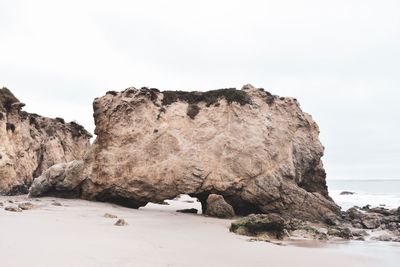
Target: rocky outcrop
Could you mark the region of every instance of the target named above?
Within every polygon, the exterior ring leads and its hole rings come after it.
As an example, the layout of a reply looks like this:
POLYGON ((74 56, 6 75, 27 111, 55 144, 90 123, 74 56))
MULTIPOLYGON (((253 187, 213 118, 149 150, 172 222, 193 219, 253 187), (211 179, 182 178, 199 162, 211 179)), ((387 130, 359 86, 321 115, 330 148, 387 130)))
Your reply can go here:
POLYGON ((319 129, 310 116, 302 111, 296 99, 275 96, 260 88, 247 85, 240 90, 226 89, 203 92, 160 91, 146 88, 139 89, 129 88, 121 92, 110 91, 103 97, 95 99, 93 106, 97 138, 86 157, 80 175, 75 176, 77 188, 59 187, 61 174, 50 175, 46 173, 46 178, 36 180, 31 189, 32 195, 44 195, 61 190, 72 190, 79 193, 82 198, 116 203, 131 207, 138 208, 150 202, 160 203, 167 199, 172 199, 181 194, 188 194, 199 199, 205 211, 209 194, 220 194, 238 215, 275 212, 284 217, 295 217, 313 220, 334 219, 339 213, 339 208, 328 195, 324 171, 321 159, 324 149, 318 139, 319 129), (42 188, 40 182, 44 179, 57 179, 51 188, 42 188))
POLYGON ((91 136, 83 127, 75 123, 65 123, 63 119, 52 119, 29 113, 22 111, 23 104, 5 87, 0 90, 0 194, 6 194, 10 195, 17 194, 26 193, 34 178, 42 174, 43 171, 56 163, 69 162, 76 159, 82 159, 90 146, 89 140, 91 136))
POLYGON ((231 205, 228 204, 221 195, 212 194, 208 196, 207 202, 206 213, 208 216, 220 218, 232 218, 236 215, 235 214, 234 210, 231 205))
POLYGON ((400 242, 400 208, 391 210, 380 207, 376 208, 371 208, 367 206, 362 208, 354 207, 345 212, 343 212, 339 222, 335 225, 329 225, 325 223, 316 223, 295 219, 297 218, 285 219, 276 214, 265 214, 249 215, 231 223, 231 231, 237 234, 249 236, 261 241, 286 240, 296 240, 300 239, 313 240, 355 240, 364 241, 368 240, 400 242))

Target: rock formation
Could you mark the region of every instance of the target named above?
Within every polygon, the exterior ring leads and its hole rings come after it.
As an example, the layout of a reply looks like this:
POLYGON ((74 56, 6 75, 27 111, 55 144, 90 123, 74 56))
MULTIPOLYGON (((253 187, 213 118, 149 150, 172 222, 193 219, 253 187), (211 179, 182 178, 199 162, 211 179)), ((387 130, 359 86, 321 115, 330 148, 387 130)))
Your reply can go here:
POLYGON ((73 122, 66 124, 62 118, 52 119, 29 113, 21 110, 24 105, 5 87, 0 90, 0 194, 6 194, 10 195, 15 194, 26 193, 34 178, 42 174, 43 171, 56 163, 69 162, 76 159, 82 159, 90 146, 89 140, 91 136, 83 127, 73 122))
POLYGON ((212 194, 208 196, 207 203, 207 208, 206 213, 208 216, 222 218, 232 218, 236 215, 231 205, 228 204, 221 195, 212 194))
POLYGON ((224 89, 203 92, 161 91, 147 88, 138 89, 129 88, 121 92, 110 91, 103 97, 95 99, 93 104, 97 138, 82 164, 75 164, 79 174, 72 177, 62 173, 69 165, 58 166, 59 170, 50 170, 34 183, 31 190, 31 196, 51 194, 61 191, 78 192, 82 198, 101 201, 107 201, 138 208, 150 202, 160 203, 167 199, 172 199, 181 194, 187 194, 200 199, 205 214, 207 207, 207 199, 210 194, 219 194, 231 205, 237 215, 274 212, 283 217, 295 217, 313 220, 331 220, 339 215, 339 209, 328 195, 324 171, 321 159, 324 149, 318 138, 319 128, 310 116, 302 111, 296 99, 276 96, 260 88, 247 85, 240 90, 224 89), (64 186, 63 177, 68 180, 64 186))
POLYGON ((313 240, 334 240, 338 239, 347 240, 357 240, 361 241, 372 240, 400 242, 400 208, 391 210, 383 208, 371 208, 367 206, 362 208, 354 207, 345 212, 342 212, 340 219, 337 223, 328 225, 324 223, 312 223, 294 218, 284 219, 277 214, 253 214, 239 219, 239 220, 232 222, 230 230, 237 234, 251 236, 253 240, 268 241, 272 241, 277 239, 292 240, 304 239, 313 240))

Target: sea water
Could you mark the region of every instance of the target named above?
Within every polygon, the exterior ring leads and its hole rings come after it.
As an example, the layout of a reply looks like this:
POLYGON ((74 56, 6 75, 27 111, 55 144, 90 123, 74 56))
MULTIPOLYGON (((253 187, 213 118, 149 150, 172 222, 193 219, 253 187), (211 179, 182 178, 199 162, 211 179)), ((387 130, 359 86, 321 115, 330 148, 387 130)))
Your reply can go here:
POLYGON ((342 207, 343 211, 355 206, 362 207, 366 205, 370 205, 373 207, 381 206, 390 209, 400 207, 400 180, 328 180, 328 189, 330 195, 338 205, 342 207), (344 191, 355 193, 351 195, 340 195, 344 191))
MULTIPOLYGON (((377 206, 382 206, 388 208, 395 208, 400 207, 400 180, 327 180, 328 185, 329 194, 339 206, 346 210, 354 206, 362 207, 366 205, 377 206), (354 195, 340 195, 344 191, 354 192, 354 195)), ((328 242, 323 246, 319 243, 320 247, 334 251, 338 251, 352 255, 358 255, 366 257, 364 260, 360 260, 359 266, 369 265, 373 261, 372 265, 382 267, 396 267, 400 266, 400 244, 392 242, 366 241, 350 241, 346 242, 328 242)))

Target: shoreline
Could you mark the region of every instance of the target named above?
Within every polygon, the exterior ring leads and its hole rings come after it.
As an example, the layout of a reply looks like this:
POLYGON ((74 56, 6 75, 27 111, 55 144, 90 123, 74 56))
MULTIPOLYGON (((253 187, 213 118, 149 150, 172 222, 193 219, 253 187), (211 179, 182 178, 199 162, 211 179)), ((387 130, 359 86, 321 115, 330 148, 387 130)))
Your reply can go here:
MULTIPOLYGON (((30 202, 35 205, 34 209, 21 212, 10 212, 0 208, 0 237, 0 253, 4 266, 20 266, 28 264, 32 266, 47 266, 55 264, 59 266, 217 266, 263 266, 267 264, 273 266, 308 266, 313 265, 334 266, 390 266, 379 255, 368 253, 357 253, 351 250, 357 247, 357 243, 350 242, 340 246, 319 242, 317 247, 304 247, 304 242, 280 246, 265 242, 249 242, 249 237, 239 236, 229 232, 229 226, 232 220, 217 219, 199 215, 177 213, 175 210, 189 207, 200 203, 190 203, 180 200, 169 201, 170 205, 151 204, 147 207, 135 210, 118 206, 114 204, 87 201, 78 199, 39 198, 28 199, 25 195, 15 197, 1 196, 0 201, 7 205, 7 199, 16 202, 30 202), (122 227, 114 226, 116 219, 103 218, 106 212, 128 221, 128 226, 122 227), (53 202, 58 202, 63 206, 54 206, 53 202)), ((400 255, 394 255, 390 262, 398 262, 400 255)), ((385 247, 379 242, 373 242, 379 247, 385 247)), ((394 246, 396 251, 400 246, 394 246)))

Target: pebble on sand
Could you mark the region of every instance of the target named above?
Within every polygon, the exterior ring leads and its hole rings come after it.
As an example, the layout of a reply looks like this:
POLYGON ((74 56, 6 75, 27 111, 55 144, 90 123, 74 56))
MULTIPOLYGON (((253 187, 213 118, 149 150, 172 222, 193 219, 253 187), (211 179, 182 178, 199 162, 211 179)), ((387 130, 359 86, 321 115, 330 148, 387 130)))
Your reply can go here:
POLYGON ((127 221, 123 220, 125 219, 120 219, 113 225, 118 226, 127 226, 128 225, 127 221))
POLYGON ((108 213, 105 213, 104 216, 106 218, 118 218, 118 216, 108 213))

